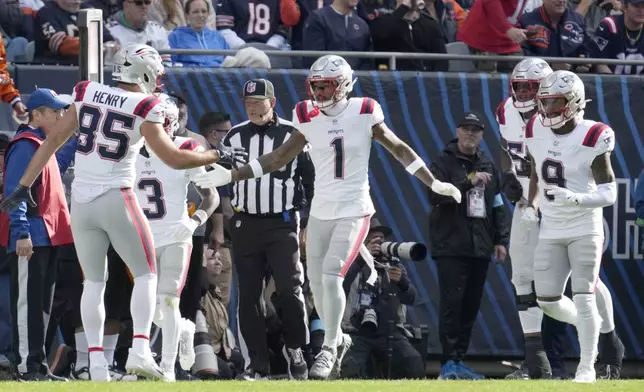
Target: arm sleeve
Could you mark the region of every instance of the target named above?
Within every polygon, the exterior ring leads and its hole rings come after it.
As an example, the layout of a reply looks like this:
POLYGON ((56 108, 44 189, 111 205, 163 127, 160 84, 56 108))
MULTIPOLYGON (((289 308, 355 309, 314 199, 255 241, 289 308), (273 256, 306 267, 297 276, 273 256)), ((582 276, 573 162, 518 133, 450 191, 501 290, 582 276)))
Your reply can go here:
POLYGON ((78 140, 76 136, 77 135, 73 135, 66 144, 61 147, 56 153, 56 157, 60 172, 61 176, 65 173, 69 166, 74 160, 77 147, 78 140))
MULTIPOLYGON (((5 197, 9 195, 17 186, 36 150, 36 146, 29 140, 22 140, 14 143, 7 152, 6 161, 4 192, 5 197)), ((18 238, 22 238, 29 235, 29 230, 30 226, 27 217, 27 203, 23 200, 15 210, 8 214, 10 219, 10 231, 18 238)))
POLYGON ((146 121, 154 123, 159 123, 163 124, 165 120, 165 108, 161 101, 154 96, 149 96, 142 99, 137 105, 134 110, 133 114, 142 118, 146 121))
POLYGON ((384 122, 385 120, 383 111, 381 106, 377 101, 373 100, 374 104, 374 107, 371 115, 370 122, 370 126, 372 127, 379 124, 384 122))
MULTIPOLYGON (((445 167, 445 155, 439 155, 438 159, 432 163, 430 170, 436 179, 443 182, 451 182, 463 194, 472 188, 473 186, 470 181, 466 179, 459 183, 453 183, 447 174, 449 172, 445 167)), ((452 197, 440 195, 432 191, 429 191, 429 200, 431 205, 448 204, 453 204, 457 202, 452 197)))
POLYGON ((65 26, 61 25, 57 19, 53 8, 43 7, 39 11, 36 17, 35 22, 37 27, 40 31, 40 39, 46 41, 50 52, 59 54, 65 56, 71 56, 79 54, 80 43, 79 38, 70 35, 65 26))
POLYGON ((397 285, 400 291, 399 296, 400 303, 404 305, 413 305, 415 301, 417 294, 416 288, 411 282, 405 267, 400 263, 398 267, 401 271, 401 278, 397 285))
POLYGON ((636 189, 635 190, 635 202, 636 216, 641 219, 644 219, 644 171, 643 169, 641 173, 640 173, 636 189))
MULTIPOLYGON (((13 82, 0 86, 0 98, 6 103, 12 105, 20 101, 20 97, 19 92, 15 87, 14 83, 13 82)), ((7 67, 7 62, 6 51, 2 39, 0 39, 0 78, 5 79, 9 79, 11 78, 8 72, 7 67)))
POLYGON ((218 31, 229 29, 234 29, 235 21, 233 9, 230 0, 222 0, 217 3, 216 10, 216 27, 218 31))

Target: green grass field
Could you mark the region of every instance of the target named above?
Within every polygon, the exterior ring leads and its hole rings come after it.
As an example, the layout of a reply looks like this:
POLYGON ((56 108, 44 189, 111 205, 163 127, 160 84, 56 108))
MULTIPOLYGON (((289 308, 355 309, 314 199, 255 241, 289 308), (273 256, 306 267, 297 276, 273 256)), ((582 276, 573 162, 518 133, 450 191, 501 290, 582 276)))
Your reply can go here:
POLYGON ((115 383, 105 384, 82 382, 58 383, 26 383, 4 382, 0 383, 0 392, 38 392, 42 391, 53 392, 101 392, 105 391, 124 392, 175 392, 184 390, 188 392, 333 392, 522 392, 563 392, 594 391, 607 392, 611 391, 630 392, 644 392, 644 381, 599 381, 595 384, 580 385, 567 381, 483 381, 471 382, 426 380, 428 381, 356 381, 304 382, 275 381, 255 382, 224 381, 220 382, 196 382, 167 384, 158 382, 115 383))

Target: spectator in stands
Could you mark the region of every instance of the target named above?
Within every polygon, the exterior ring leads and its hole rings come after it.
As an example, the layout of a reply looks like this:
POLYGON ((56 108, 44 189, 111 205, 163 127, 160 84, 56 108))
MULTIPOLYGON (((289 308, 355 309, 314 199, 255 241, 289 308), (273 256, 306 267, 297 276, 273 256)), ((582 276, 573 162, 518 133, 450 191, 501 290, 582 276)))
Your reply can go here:
POLYGON ((623 2, 619 0, 568 0, 567 4, 570 11, 574 11, 583 16, 586 22, 586 31, 588 35, 593 35, 602 19, 609 16, 622 14, 623 8, 623 2))
POLYGON ((294 0, 281 0, 280 7, 282 20, 286 26, 292 27, 291 38, 291 46, 293 50, 302 50, 303 40, 303 31, 305 23, 311 13, 318 9, 332 4, 332 0, 296 0, 296 8, 290 7, 287 5, 294 0))
MULTIPOLYGON (((164 27, 156 22, 149 20, 148 13, 152 0, 123 0, 123 10, 116 13, 111 19, 107 28, 120 46, 125 46, 136 43, 149 45, 158 50, 170 49, 167 33, 164 27)), ((170 62, 170 55, 166 54, 160 56, 166 62, 170 62)))
POLYGON ((442 30, 443 36, 447 43, 453 42, 456 40, 457 28, 457 17, 464 20, 464 12, 458 4, 452 1, 434 0, 421 0, 418 2, 420 8, 433 19, 438 22, 442 30))
MULTIPOLYGON (((520 43, 526 40, 525 31, 512 26, 516 21, 516 15, 523 11, 517 7, 517 0, 476 0, 465 21, 457 34, 457 40, 466 43, 473 54, 512 55, 522 55, 520 43)), ((499 72, 510 73, 513 69, 515 64, 511 62, 501 62, 497 65, 496 61, 477 61, 476 65, 479 71, 486 72, 499 72)))
MULTIPOLYGON (((640 60, 644 59, 644 39, 640 36, 644 26, 644 0, 626 0, 623 15, 608 17, 602 20, 597 29, 594 36, 589 44, 592 56, 597 58, 631 60, 640 60)), ((596 65, 595 68, 597 73, 612 73, 620 75, 641 74, 644 70, 644 66, 625 65, 622 64, 618 65, 596 65)))
MULTIPOLYGON (((211 6, 209 0, 187 0, 184 7, 185 14, 188 22, 188 26, 177 27, 169 36, 169 43, 171 48, 184 49, 230 49, 224 37, 218 32, 205 26, 208 16, 211 11, 211 6)), ((220 55, 173 55, 171 60, 175 63, 181 63, 185 66, 219 67, 226 56, 220 55)))
POLYGON ((4 42, 6 53, 6 58, 8 62, 13 62, 19 60, 25 60, 21 57, 25 55, 28 42, 28 39, 32 37, 33 24, 28 23, 31 18, 22 13, 18 0, 0 0, 0 29, 1 37, 4 42))
MULTIPOLYGON (((231 241, 229 227, 228 223, 233 214, 232 206, 230 201, 231 193, 231 184, 216 188, 220 197, 220 205, 210 217, 211 230, 208 242, 213 249, 217 250, 220 257, 222 268, 215 281, 221 292, 222 302, 227 306, 230 299, 230 291, 232 278, 231 241)), ((229 114, 219 112, 210 112, 203 115, 199 120, 198 126, 201 135, 205 137, 212 148, 219 148, 225 136, 232 127, 229 114)))
POLYGON ((115 14, 123 9, 123 0, 86 0, 86 4, 88 5, 88 8, 93 8, 102 10, 103 14, 102 14, 104 22, 106 22, 115 14))
MULTIPOLYGON (((394 52, 429 53, 446 53, 445 40, 438 22, 420 9, 418 0, 398 0, 396 10, 392 13, 384 14, 373 21, 370 27, 373 43, 374 51, 394 52)), ((435 71, 448 71, 448 61, 414 60, 399 59, 396 64, 398 70, 435 71)), ((388 59, 377 60, 377 63, 387 64, 388 59)))
POLYGON ((216 12, 217 28, 224 37, 231 48, 237 48, 248 43, 263 43, 279 49, 288 49, 286 26, 281 22, 279 0, 265 0, 254 2, 247 0, 222 0, 218 2, 216 12))
POLYGON ((21 102, 20 93, 16 88, 13 80, 8 72, 6 55, 4 45, 0 39, 0 99, 11 106, 18 117, 25 117, 27 113, 25 105, 21 102))
MULTIPOLYGON (((518 26, 527 38, 522 43, 523 51, 526 56, 545 57, 585 57, 588 53, 585 45, 586 37, 586 28, 584 18, 575 12, 566 10, 566 0, 544 0, 541 7, 528 13, 523 14, 519 19, 518 26)), ((570 64, 552 64, 553 69, 571 69, 570 64)), ((587 71, 587 68, 576 66, 576 72, 587 71)))
MULTIPOLYGON (((370 30, 366 22, 358 16, 355 8, 359 0, 334 0, 330 6, 326 6, 313 12, 307 20, 304 27, 303 44, 303 49, 317 51, 371 51, 371 39, 370 30)), ((354 57, 346 59, 353 69, 366 68, 371 62, 367 59, 354 57)), ((305 67, 310 67, 316 58, 308 57, 304 63, 305 67)))
MULTIPOLYGON (((35 39, 35 57, 38 62, 69 64, 77 64, 79 55, 80 41, 78 36, 77 17, 78 13, 81 8, 81 4, 80 0, 55 0, 55 2, 47 2, 37 13, 34 24, 36 32, 39 36, 35 39)), ((104 42, 109 42, 114 40, 108 31, 104 29, 103 36, 104 42)))
MULTIPOLYGON (((176 28, 186 25, 186 19, 187 15, 184 11, 185 6, 182 0, 152 0, 152 4, 149 8, 149 19, 163 25, 168 32, 169 33, 176 28)), ((209 12, 205 26, 210 29, 216 29, 216 22, 214 10, 211 0, 206 0, 209 4, 209 12)))
POLYGON ((451 4, 453 8, 454 12, 454 18, 456 23, 456 27, 457 31, 461 28, 464 22, 467 17, 469 10, 462 7, 458 1, 452 0, 444 0, 444 4, 451 4))

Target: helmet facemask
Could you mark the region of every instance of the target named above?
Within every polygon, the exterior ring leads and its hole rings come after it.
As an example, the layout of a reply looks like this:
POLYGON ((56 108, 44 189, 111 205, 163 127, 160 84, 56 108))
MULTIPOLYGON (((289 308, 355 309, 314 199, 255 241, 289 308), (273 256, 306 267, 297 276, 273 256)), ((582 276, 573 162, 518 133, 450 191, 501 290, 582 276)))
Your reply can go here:
POLYGON ((542 96, 537 99, 539 117, 542 124, 547 127, 557 129, 565 125, 567 122, 575 117, 579 111, 577 105, 569 99, 569 94, 557 94, 555 95, 546 95, 542 96))
POLYGON ((510 79, 510 93, 513 100, 513 105, 519 112, 524 113, 529 112, 537 107, 536 97, 538 92, 540 82, 539 80, 525 79, 510 79))
POLYGON ((355 81, 343 76, 333 78, 313 78, 309 77, 306 82, 310 99, 313 100, 320 109, 329 109, 347 97, 352 90, 355 81))

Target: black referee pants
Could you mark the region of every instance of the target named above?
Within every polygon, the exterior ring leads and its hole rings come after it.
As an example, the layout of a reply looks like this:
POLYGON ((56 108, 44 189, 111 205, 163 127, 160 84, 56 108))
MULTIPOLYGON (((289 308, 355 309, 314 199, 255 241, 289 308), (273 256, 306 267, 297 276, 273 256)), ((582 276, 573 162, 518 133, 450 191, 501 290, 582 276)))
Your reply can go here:
POLYGON ((479 311, 484 287, 490 262, 486 259, 468 258, 441 258, 435 258, 437 266, 440 296, 439 335, 443 351, 442 364, 449 360, 458 361, 463 360, 465 356, 470 343, 472 329, 479 311))
POLYGON ((33 254, 29 260, 20 259, 15 252, 9 255, 9 265, 11 273, 11 308, 13 324, 13 360, 19 373, 37 373, 46 374, 48 370, 45 349, 45 335, 49 321, 58 268, 57 247, 33 247, 33 254))
POLYGON ((263 302, 263 288, 267 270, 269 270, 275 282, 277 297, 275 307, 280 309, 286 348, 303 348, 307 342, 308 328, 302 286, 304 278, 302 265, 299 258, 298 220, 294 212, 263 217, 239 213, 235 214, 230 221, 235 267, 237 272, 239 293, 238 316, 240 331, 248 350, 252 369, 264 375, 270 374, 270 363, 267 339, 266 319, 263 302))

